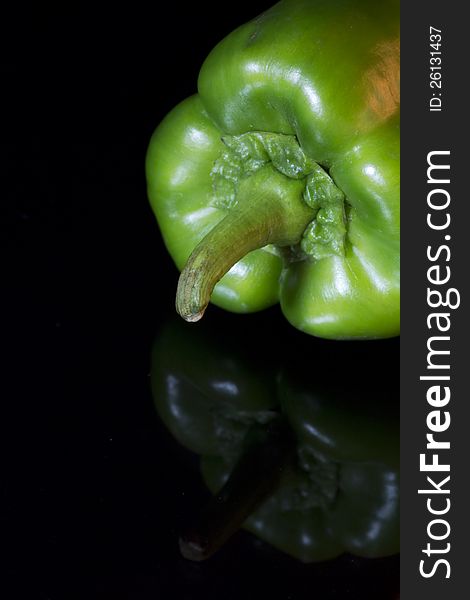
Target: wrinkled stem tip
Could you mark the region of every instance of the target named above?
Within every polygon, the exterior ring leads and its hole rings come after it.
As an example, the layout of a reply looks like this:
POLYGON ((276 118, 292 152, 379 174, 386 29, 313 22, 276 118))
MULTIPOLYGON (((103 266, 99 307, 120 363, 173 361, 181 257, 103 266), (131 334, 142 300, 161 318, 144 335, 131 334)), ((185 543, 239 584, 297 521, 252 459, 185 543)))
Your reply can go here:
POLYGON ((180 315, 185 321, 190 322, 196 322, 200 320, 203 317, 205 310, 203 310, 196 313, 184 314, 180 312, 180 315))
POLYGON ((178 283, 175 304, 177 313, 188 322, 197 322, 202 318, 206 309, 210 298, 210 294, 205 298, 201 298, 201 279, 202 271, 189 268, 188 263, 180 275, 178 283))

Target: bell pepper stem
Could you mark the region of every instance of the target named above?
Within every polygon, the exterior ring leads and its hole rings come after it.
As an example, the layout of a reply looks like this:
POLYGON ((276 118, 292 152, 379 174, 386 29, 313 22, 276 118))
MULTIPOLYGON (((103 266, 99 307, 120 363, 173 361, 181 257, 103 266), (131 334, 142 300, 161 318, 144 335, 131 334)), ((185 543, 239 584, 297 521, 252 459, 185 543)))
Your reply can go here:
POLYGON ((249 252, 270 244, 274 244, 281 247, 297 244, 314 215, 314 211, 303 202, 302 197, 303 184, 299 181, 289 180, 270 168, 250 178, 250 184, 241 189, 237 198, 237 204, 202 240, 192 252, 179 278, 176 300, 176 311, 186 320, 190 322, 198 321, 203 315, 216 284, 232 267, 249 252))
POLYGON ((207 559, 217 551, 239 530, 250 515, 277 487, 283 466, 291 459, 295 446, 289 429, 283 421, 278 419, 265 426, 257 426, 251 432, 251 443, 236 465, 226 483, 209 502, 198 518, 196 523, 180 537, 179 544, 182 555, 189 560, 200 561, 207 559))

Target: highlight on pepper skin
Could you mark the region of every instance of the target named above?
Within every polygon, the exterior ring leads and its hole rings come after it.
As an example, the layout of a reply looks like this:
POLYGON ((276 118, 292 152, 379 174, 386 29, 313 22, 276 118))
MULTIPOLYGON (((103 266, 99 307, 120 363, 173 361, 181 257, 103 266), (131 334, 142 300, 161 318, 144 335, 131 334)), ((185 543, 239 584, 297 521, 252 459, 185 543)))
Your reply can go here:
POLYGON ((399 195, 400 87, 399 1, 284 0, 228 35, 211 52, 201 67, 196 94, 180 103, 160 123, 150 141, 146 162, 148 195, 167 248, 181 272, 176 299, 177 312, 190 323, 201 319, 209 301, 229 311, 241 313, 256 312, 278 303, 291 325, 311 335, 331 339, 373 339, 397 336, 400 330, 400 199, 399 195))

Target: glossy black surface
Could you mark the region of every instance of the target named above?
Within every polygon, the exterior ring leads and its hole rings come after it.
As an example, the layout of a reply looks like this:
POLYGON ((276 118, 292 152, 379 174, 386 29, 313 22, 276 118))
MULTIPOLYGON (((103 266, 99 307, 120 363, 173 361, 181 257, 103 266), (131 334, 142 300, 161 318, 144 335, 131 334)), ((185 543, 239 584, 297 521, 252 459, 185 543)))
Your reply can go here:
MULTIPOLYGON (((41 5, 34 14, 20 8, 4 25, 8 33, 0 60, 5 106, 2 113, 1 283, 3 364, 1 418, 2 439, 1 514, 2 539, 8 559, 4 567, 10 587, 7 598, 127 598, 230 598, 396 598, 398 587, 398 558, 363 560, 347 556, 326 563, 303 565, 243 532, 212 559, 196 565, 179 556, 178 534, 208 497, 195 460, 169 436, 155 412, 149 384, 150 352, 155 337, 172 314, 177 273, 167 254, 147 202, 143 166, 147 142, 156 124, 176 102, 194 92, 198 69, 207 52, 223 35, 270 4, 261 2, 225 8, 214 17, 212 5, 178 5, 161 8, 149 3, 123 7, 79 4, 63 6, 41 5)), ((263 347, 264 339, 250 335, 268 328, 283 351, 300 339, 276 308, 259 315, 239 317, 212 308, 205 318, 223 332, 227 322, 246 331, 248 343, 263 347)), ((369 383, 376 382, 376 372, 368 367, 368 357, 381 352, 390 365, 390 381, 378 383, 387 386, 398 378, 398 341, 393 340, 362 345, 351 344, 351 356, 369 383)))

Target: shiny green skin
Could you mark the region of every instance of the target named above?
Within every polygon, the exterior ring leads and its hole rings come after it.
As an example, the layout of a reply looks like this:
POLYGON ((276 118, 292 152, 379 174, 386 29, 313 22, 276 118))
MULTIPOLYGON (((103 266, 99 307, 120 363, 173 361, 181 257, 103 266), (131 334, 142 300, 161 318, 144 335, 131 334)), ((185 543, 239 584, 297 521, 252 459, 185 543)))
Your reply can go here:
POLYGON ((181 270, 194 247, 224 216, 224 210, 211 205, 212 189, 211 168, 223 150, 222 134, 238 135, 250 131, 267 131, 295 135, 305 153, 325 168, 346 197, 348 216, 345 255, 291 262, 271 247, 255 250, 237 263, 216 286, 211 301, 228 310, 242 313, 260 310, 280 301, 283 313, 294 326, 315 336, 337 339, 383 338, 399 335, 399 108, 398 87, 399 65, 399 9, 396 0, 285 0, 232 33, 214 49, 203 64, 198 83, 199 94, 182 102, 163 121, 151 139, 147 159, 148 194, 169 252, 181 270))

